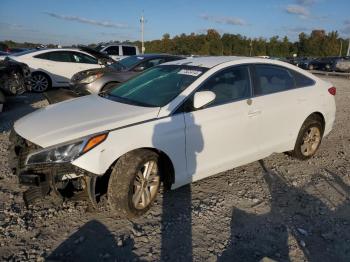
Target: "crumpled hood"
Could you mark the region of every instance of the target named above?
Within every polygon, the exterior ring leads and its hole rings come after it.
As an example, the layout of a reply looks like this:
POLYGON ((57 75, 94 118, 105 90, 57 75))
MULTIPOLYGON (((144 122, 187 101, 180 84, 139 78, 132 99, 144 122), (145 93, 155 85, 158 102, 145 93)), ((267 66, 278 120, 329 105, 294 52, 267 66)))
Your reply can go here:
POLYGON ((31 113, 15 122, 14 128, 17 133, 24 138, 42 147, 46 147, 65 142, 96 133, 121 127, 135 123, 151 119, 156 118, 160 108, 154 108, 135 106, 112 101, 95 95, 89 95, 51 105, 31 113))

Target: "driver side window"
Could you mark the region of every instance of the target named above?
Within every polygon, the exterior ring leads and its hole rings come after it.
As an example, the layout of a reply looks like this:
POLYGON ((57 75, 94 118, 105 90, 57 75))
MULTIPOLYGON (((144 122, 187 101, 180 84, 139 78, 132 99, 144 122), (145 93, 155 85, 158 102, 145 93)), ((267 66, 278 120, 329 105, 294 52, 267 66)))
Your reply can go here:
POLYGON ((214 101, 209 106, 214 106, 223 104, 243 99, 250 97, 251 90, 250 83, 249 72, 247 66, 240 66, 226 69, 214 75, 210 78, 200 87, 198 91, 211 91, 215 93, 216 97, 214 101))
MULTIPOLYGON (((210 91, 214 92, 216 96, 215 100, 208 105, 207 108, 224 104, 244 99, 251 97, 251 89, 249 69, 248 66, 235 66, 216 73, 204 82, 199 88, 196 92, 205 91, 210 91)), ((180 110, 184 112, 189 112, 194 111, 193 104, 193 100, 194 94, 192 94, 190 98, 184 103, 180 110)))

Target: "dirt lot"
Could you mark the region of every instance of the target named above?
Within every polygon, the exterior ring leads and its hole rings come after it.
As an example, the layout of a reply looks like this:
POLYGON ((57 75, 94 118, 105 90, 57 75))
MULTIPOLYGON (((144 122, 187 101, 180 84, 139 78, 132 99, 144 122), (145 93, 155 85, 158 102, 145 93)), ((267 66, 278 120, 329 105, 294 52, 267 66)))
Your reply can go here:
POLYGON ((350 80, 339 78, 330 78, 337 88, 337 119, 333 132, 325 138, 317 156, 306 162, 297 161, 284 154, 277 154, 261 161, 219 174, 210 178, 159 196, 155 205, 144 217, 132 220, 120 220, 110 213, 97 213, 89 210, 84 203, 64 203, 59 206, 49 203, 39 203, 28 210, 22 205, 21 190, 16 183, 17 179, 11 175, 7 165, 8 132, 13 121, 45 104, 40 95, 33 95, 16 99, 7 112, 0 115, 1 130, 0 139, 0 260, 21 261, 25 260, 38 261, 86 261, 193 261, 258 261, 264 258, 279 261, 350 261, 350 84, 350 80))

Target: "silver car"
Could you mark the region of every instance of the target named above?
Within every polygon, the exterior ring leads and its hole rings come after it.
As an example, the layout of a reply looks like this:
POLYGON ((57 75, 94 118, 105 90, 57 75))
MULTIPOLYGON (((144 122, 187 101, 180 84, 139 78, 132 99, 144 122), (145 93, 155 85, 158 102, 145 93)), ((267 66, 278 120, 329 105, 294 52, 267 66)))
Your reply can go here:
POLYGON ((183 59, 185 57, 165 54, 145 54, 143 55, 139 55, 131 56, 120 61, 114 63, 104 68, 94 69, 82 71, 74 75, 71 80, 70 87, 71 90, 80 95, 84 95, 94 93, 98 93, 107 91, 118 84, 126 81, 132 77, 154 66, 167 62, 183 59))

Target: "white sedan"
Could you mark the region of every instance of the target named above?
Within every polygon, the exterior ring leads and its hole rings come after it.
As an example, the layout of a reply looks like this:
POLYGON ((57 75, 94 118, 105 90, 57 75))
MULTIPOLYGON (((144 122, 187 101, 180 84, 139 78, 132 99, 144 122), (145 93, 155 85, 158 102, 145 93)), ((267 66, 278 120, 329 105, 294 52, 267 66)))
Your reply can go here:
POLYGON ((44 92, 52 86, 59 87, 68 86, 72 76, 78 72, 85 70, 102 67, 97 58, 88 53, 78 49, 45 49, 43 50, 32 50, 19 53, 10 56, 11 59, 27 64, 30 68, 32 75, 32 90, 36 92, 44 92))
MULTIPOLYGON (((16 122, 12 133, 14 169, 22 183, 40 185, 42 194, 58 192, 71 196, 85 190, 93 205, 97 206, 99 198, 106 192, 110 207, 129 217, 141 215, 149 209, 157 194, 161 183, 173 189, 203 178, 264 158, 273 153, 289 152, 298 159, 304 160, 312 157, 320 146, 322 138, 332 130, 336 109, 334 96, 337 90, 330 84, 305 71, 287 63, 257 58, 233 57, 206 57, 181 60, 157 66, 111 90, 109 94, 91 95, 53 105, 33 113, 16 122)), ((34 198, 24 198, 30 201, 34 198)))

